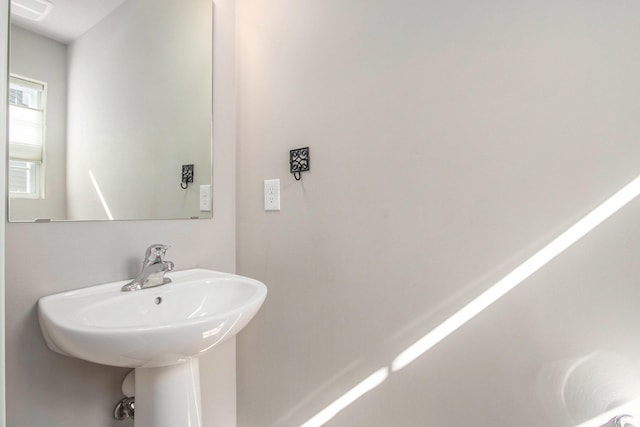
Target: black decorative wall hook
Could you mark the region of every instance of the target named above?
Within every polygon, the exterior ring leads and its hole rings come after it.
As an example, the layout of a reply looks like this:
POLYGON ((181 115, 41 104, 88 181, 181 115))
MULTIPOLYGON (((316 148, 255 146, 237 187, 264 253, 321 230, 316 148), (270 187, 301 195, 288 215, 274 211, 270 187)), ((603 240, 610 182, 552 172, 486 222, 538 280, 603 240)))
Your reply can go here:
POLYGON ((301 180, 301 172, 308 171, 310 170, 310 158, 309 147, 306 147, 297 149, 290 150, 290 171, 294 176, 295 180, 301 180))
POLYGON ((188 165, 182 165, 182 176, 180 185, 182 189, 187 189, 189 183, 193 183, 194 177, 194 167, 193 163, 188 165))

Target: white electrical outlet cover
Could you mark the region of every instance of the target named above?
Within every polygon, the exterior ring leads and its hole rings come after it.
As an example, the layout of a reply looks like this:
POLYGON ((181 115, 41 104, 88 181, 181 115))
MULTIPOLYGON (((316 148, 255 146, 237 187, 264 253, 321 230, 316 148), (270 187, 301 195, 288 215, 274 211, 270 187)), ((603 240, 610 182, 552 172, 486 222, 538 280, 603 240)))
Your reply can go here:
POLYGON ((207 212, 211 211, 211 185, 200 185, 200 190, 199 194, 200 198, 200 211, 207 212))
POLYGON ((272 179, 270 180, 264 180, 264 211, 280 211, 280 179, 272 179))

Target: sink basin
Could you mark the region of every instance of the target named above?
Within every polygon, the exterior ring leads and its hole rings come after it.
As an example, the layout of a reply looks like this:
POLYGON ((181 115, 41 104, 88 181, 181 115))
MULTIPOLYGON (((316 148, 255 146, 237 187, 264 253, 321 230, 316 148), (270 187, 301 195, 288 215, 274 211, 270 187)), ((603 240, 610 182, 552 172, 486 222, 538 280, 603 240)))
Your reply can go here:
POLYGON ((267 293, 265 285, 256 280, 236 275, 201 269, 191 269, 167 273, 172 283, 156 287, 129 292, 121 292, 121 287, 129 281, 116 282, 48 296, 41 298, 38 305, 39 316, 42 333, 49 348, 62 354, 101 364, 124 367, 139 368, 161 367, 180 363, 200 355, 238 333, 252 318, 262 305, 267 293))
POLYGON ((135 427, 172 427, 179 426, 202 427, 199 369, 199 356, 238 333, 252 318, 265 300, 267 289, 263 283, 246 277, 202 269, 191 269, 165 274, 173 282, 160 286, 128 292, 120 291, 126 281, 94 286, 44 297, 39 300, 38 310, 41 329, 46 343, 51 350, 69 356, 105 365, 135 368, 135 427))

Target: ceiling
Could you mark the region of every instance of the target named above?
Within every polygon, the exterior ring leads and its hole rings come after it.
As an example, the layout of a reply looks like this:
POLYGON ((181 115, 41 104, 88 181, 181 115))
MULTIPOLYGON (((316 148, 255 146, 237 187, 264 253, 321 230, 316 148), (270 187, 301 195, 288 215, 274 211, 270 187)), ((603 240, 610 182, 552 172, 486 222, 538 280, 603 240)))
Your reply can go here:
POLYGON ((122 4, 126 0, 50 0, 54 5, 52 9, 42 21, 33 21, 11 14, 12 23, 65 44, 69 43, 84 33, 122 4))

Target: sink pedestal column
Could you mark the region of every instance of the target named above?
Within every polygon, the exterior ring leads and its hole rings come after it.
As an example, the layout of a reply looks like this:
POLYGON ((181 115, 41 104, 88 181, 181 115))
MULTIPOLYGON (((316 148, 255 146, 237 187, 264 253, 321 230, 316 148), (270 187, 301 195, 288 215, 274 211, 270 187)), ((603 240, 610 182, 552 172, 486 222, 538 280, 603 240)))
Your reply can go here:
POLYGON ((179 426, 202 427, 201 412, 201 403, 199 373, 199 358, 192 358, 185 362, 164 367, 146 368, 135 368, 135 427, 175 427, 179 426))

